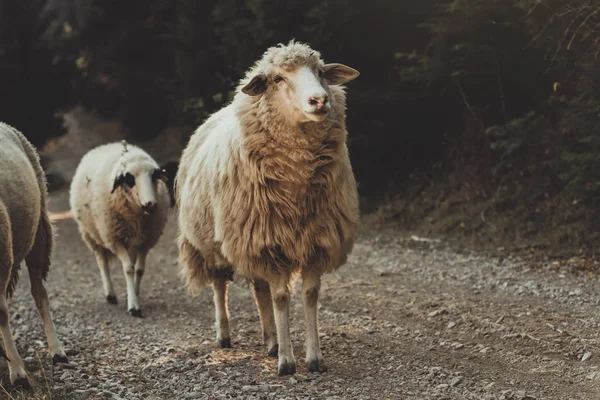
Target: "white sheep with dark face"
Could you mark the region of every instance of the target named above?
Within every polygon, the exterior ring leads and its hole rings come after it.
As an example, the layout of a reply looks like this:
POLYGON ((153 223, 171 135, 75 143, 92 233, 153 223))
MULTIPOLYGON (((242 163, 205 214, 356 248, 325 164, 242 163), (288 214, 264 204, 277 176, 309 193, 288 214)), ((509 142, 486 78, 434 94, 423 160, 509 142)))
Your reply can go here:
POLYGON ((301 274, 306 326, 306 359, 309 371, 326 371, 318 339, 317 306, 321 275, 336 269, 344 263, 352 247, 359 216, 357 189, 346 146, 345 91, 340 85, 358 77, 358 71, 340 64, 324 64, 319 53, 303 43, 293 42, 270 48, 243 79, 231 104, 214 114, 195 132, 183 153, 176 181, 180 234, 179 240, 180 262, 190 290, 194 292, 208 284, 212 284, 216 309, 217 339, 221 347, 231 347, 227 305, 227 282, 234 273, 251 280, 269 354, 279 357, 279 375, 295 373, 296 365, 289 335, 289 285, 294 274, 301 274))
POLYGON ((38 155, 34 148, 20 132, 4 123, 0 123, 0 331, 2 335, 10 373, 10 382, 15 385, 28 387, 29 383, 23 362, 17 350, 11 333, 7 300, 11 295, 17 283, 20 264, 25 261, 28 268, 32 294, 43 321, 49 348, 54 363, 67 363, 67 357, 57 336, 50 309, 47 293, 43 283, 49 271, 51 254, 53 246, 53 230, 47 214, 47 193, 45 176, 39 161, 38 155))
POLYGON ((122 142, 103 145, 89 151, 82 159, 75 173, 70 190, 70 202, 74 217, 77 222, 83 239, 95 254, 103 283, 105 296, 109 303, 116 304, 117 300, 110 277, 109 262, 111 258, 118 258, 122 265, 127 285, 128 310, 131 316, 142 317, 138 298, 148 252, 155 246, 161 236, 166 223, 170 202, 166 183, 166 176, 153 158, 137 146, 122 142))

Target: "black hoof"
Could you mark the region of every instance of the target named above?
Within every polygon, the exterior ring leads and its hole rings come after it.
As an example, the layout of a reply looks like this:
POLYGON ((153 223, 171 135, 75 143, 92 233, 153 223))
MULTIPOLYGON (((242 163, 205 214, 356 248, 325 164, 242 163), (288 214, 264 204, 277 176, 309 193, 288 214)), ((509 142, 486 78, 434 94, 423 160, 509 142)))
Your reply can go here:
POLYGON ((232 348, 231 340, 230 338, 226 338, 218 341, 219 348, 232 348))
POLYGON ((12 384, 15 389, 27 390, 31 390, 32 388, 27 378, 25 377, 20 377, 22 378, 17 378, 13 384, 12 384))
POLYGON ((68 359, 66 356, 62 356, 58 354, 54 354, 52 358, 53 365, 62 364, 68 364, 68 359))
POLYGON ((278 356, 278 345, 277 345, 272 348, 273 349, 268 350, 268 356, 270 357, 277 358, 278 356))
POLYGON ((287 363, 289 364, 283 364, 278 367, 278 374, 279 376, 292 375, 296 373, 296 365, 291 363, 287 363))
POLYGON ((312 360, 308 362, 308 370, 311 372, 317 372, 322 373, 327 372, 327 368, 323 360, 312 360))
POLYGON ((105 297, 107 298, 106 299, 109 304, 118 304, 117 297, 114 295, 109 295, 105 297))
POLYGON ((141 309, 131 309, 128 311, 130 316, 136 317, 139 318, 143 318, 142 312, 141 309))

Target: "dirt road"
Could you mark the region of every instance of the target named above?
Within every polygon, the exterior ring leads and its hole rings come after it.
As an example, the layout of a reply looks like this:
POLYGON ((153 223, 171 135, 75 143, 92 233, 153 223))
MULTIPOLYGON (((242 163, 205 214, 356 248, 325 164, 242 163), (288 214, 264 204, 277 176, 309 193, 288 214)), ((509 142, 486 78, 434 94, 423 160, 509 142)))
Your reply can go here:
MULTIPOLYGON (((58 332, 70 353, 73 369, 53 368, 49 363, 42 326, 29 291, 27 274, 24 270, 10 310, 17 343, 40 392, 50 393, 52 399, 204 399, 237 398, 262 399, 600 399, 599 281, 583 273, 577 274, 547 265, 533 265, 510 256, 500 258, 450 250, 443 243, 417 242, 400 233, 363 228, 348 265, 324 279, 320 311, 322 347, 330 371, 321 375, 308 373, 304 363, 302 302, 296 294, 293 299, 292 334, 299 370, 295 377, 276 377, 276 360, 267 357, 261 341, 260 325, 250 292, 241 282, 234 285, 230 297, 233 349, 217 349, 214 339, 212 293, 208 288, 197 298, 188 297, 179 279, 174 241, 176 226, 173 214, 163 237, 150 256, 142 288, 141 304, 146 318, 138 319, 127 316, 124 277, 118 264, 111 267, 119 302, 117 306, 106 304, 94 258, 82 242, 73 219, 57 220, 58 236, 48 287, 58 332)), ((55 212, 68 210, 68 194, 64 191, 52 194, 51 209, 55 212)), ((7 373, 3 367, 1 378, 6 383, 7 373)))

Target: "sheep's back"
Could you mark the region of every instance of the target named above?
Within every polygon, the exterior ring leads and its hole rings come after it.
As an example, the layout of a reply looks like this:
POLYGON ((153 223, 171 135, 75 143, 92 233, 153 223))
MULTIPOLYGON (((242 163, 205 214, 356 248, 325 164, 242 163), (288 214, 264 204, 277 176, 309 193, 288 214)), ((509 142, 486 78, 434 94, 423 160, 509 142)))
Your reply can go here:
POLYGON ((40 188, 35 169, 17 133, 12 128, 0 123, 0 197, 10 221, 11 227, 13 254, 15 264, 20 263, 32 248, 42 210, 41 196, 45 193, 45 188, 40 188))

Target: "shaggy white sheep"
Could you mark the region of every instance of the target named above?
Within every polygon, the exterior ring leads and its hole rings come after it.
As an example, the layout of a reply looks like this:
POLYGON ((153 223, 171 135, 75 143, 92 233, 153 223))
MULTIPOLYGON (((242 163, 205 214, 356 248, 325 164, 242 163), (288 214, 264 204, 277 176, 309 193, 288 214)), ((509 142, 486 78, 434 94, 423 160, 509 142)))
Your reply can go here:
POLYGON ((47 193, 45 176, 40 164, 38 155, 34 148, 20 132, 4 123, 0 123, 0 330, 4 342, 5 356, 8 360, 11 384, 29 387, 27 375, 21 358, 16 348, 11 332, 7 302, 15 288, 18 278, 18 272, 21 262, 25 259, 29 274, 32 294, 43 321, 50 353, 54 363, 66 363, 67 359, 61 343, 58 339, 52 318, 47 294, 43 282, 48 274, 53 243, 53 230, 47 215, 46 203, 47 193))
POLYGON ((152 157, 138 147, 123 142, 119 143, 111 143, 94 148, 83 157, 75 173, 70 190, 70 205, 84 240, 96 256, 102 279, 106 298, 109 303, 118 304, 110 277, 109 262, 111 258, 117 257, 122 264, 127 284, 128 311, 131 316, 142 317, 138 299, 142 277, 144 273, 147 254, 156 244, 161 236, 166 223, 169 206, 169 196, 166 184, 167 177, 152 157))
POLYGON ((295 373, 296 364, 289 336, 289 285, 294 274, 301 273, 306 329, 306 360, 310 371, 326 371, 318 339, 317 306, 321 275, 342 266, 351 250, 359 216, 357 189, 347 151, 345 119, 345 91, 340 85, 358 77, 358 71, 340 64, 324 64, 319 53, 304 44, 292 41, 288 44, 269 48, 241 82, 232 103, 211 116, 193 135, 183 153, 176 181, 176 191, 179 213, 180 236, 178 240, 182 270, 192 293, 209 283, 213 286, 216 309, 217 339, 221 347, 230 347, 227 301, 227 281, 234 272, 251 280, 269 354, 279 356, 278 371, 280 375, 295 373))

